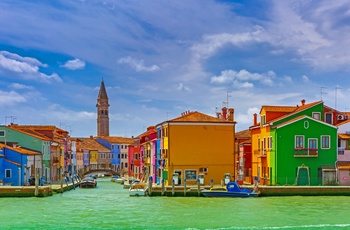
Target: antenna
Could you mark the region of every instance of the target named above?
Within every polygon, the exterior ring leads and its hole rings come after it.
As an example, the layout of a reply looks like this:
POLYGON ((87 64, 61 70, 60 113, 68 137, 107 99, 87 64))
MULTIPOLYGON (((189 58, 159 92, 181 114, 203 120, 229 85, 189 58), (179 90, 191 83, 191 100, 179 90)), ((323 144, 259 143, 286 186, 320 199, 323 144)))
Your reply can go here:
POLYGON ((337 106, 337 90, 340 89, 341 89, 341 88, 337 86, 336 88, 335 86, 335 110, 337 106))
POLYGON ((323 89, 327 89, 327 87, 321 87, 321 100, 323 100, 322 95, 324 94, 328 94, 325 92, 323 92, 323 89))
POLYGON ((229 106, 229 97, 231 97, 231 95, 229 93, 233 92, 231 91, 227 91, 227 109, 229 106))
POLYGON ((18 118, 15 116, 5 116, 5 125, 7 125, 7 119, 10 118, 10 120, 11 122, 10 121, 11 124, 15 122, 13 121, 18 118))

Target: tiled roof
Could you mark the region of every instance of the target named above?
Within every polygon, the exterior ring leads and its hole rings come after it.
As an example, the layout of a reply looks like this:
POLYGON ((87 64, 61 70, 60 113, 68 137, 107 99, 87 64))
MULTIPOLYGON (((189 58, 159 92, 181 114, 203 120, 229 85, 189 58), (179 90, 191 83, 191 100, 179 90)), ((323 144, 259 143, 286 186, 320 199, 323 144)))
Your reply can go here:
POLYGON ((306 115, 300 115, 302 116, 298 116, 292 119, 286 121, 275 126, 273 127, 276 128, 281 127, 292 123, 294 122, 305 118, 316 121, 317 122, 324 124, 328 126, 336 128, 335 126, 327 123, 323 121, 321 121, 306 115))
POLYGON ((6 147, 6 148, 19 153, 29 155, 41 155, 41 153, 37 151, 29 150, 29 149, 17 146, 18 147, 10 147, 9 145, 5 145, 0 143, 0 148, 6 147))
POLYGON ((225 123, 233 123, 233 122, 226 120, 221 119, 204 114, 196 111, 192 112, 188 112, 179 117, 176 118, 169 121, 170 122, 208 122, 225 123))
POLYGON ((50 141, 51 139, 40 133, 30 129, 28 130, 15 128, 12 126, 7 126, 7 128, 23 133, 29 135, 33 137, 35 137, 44 141, 50 141))
POLYGON ((68 131, 62 129, 52 125, 23 125, 13 124, 12 127, 18 127, 18 129, 29 129, 45 131, 54 131, 62 133, 68 133, 68 131))
POLYGON ((350 134, 338 134, 338 138, 341 139, 350 139, 350 134))
POLYGON ((98 136, 94 138, 100 138, 106 140, 111 143, 124 144, 133 144, 134 142, 133 138, 122 137, 116 136, 98 136))
POLYGON ((261 110, 263 109, 267 112, 283 112, 290 113, 296 110, 297 108, 297 106, 272 106, 264 105, 261 110))
POLYGON ((81 149, 88 150, 93 150, 106 151, 110 151, 110 150, 99 143, 94 139, 92 138, 81 138, 82 142, 81 147, 81 149))
POLYGON ((316 102, 315 102, 299 106, 296 106, 296 109, 294 111, 287 114, 281 116, 270 121, 268 122, 270 123, 274 123, 272 122, 277 121, 287 117, 291 115, 304 110, 312 107, 318 104, 323 103, 323 101, 318 101, 316 102))
POLYGON ((242 138, 251 138, 251 132, 248 128, 247 130, 243 130, 235 133, 235 137, 236 139, 240 138, 244 139, 242 138))
POLYGON ((350 122, 350 119, 348 119, 346 120, 341 122, 335 125, 338 126, 339 126, 350 122))

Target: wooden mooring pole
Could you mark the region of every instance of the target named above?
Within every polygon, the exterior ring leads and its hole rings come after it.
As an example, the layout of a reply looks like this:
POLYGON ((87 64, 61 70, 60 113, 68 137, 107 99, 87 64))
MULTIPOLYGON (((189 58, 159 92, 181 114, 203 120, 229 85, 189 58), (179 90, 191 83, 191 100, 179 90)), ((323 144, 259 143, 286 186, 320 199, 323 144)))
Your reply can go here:
POLYGON ((187 191, 186 186, 186 179, 184 179, 184 195, 186 198, 186 189, 187 191))

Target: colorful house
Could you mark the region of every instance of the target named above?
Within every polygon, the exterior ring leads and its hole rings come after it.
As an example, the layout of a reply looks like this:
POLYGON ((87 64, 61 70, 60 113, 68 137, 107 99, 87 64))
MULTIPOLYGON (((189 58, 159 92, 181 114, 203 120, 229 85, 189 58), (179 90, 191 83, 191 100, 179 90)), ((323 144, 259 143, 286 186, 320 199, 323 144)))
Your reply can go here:
POLYGON ((81 142, 81 147, 84 153, 84 168, 85 172, 90 170, 103 169, 109 168, 109 164, 108 167, 106 162, 110 162, 109 155, 110 157, 110 149, 109 149, 105 147, 94 139, 91 135, 90 138, 80 138, 81 142))
POLYGON ((98 136, 100 137, 95 137, 95 140, 111 151, 110 162, 109 162, 111 167, 114 171, 119 172, 121 175, 128 174, 128 146, 133 143, 133 139, 131 138, 122 137, 116 136, 98 136))
POLYGON ((198 179, 201 184, 209 184, 212 182, 215 184, 220 184, 223 178, 226 173, 232 176, 235 174, 234 154, 235 124, 233 114, 234 109, 229 109, 229 114, 224 113, 222 117, 214 117, 198 112, 186 112, 177 118, 163 122, 157 125, 157 129, 159 133, 160 143, 158 151, 161 153, 161 162, 160 169, 156 174, 164 181, 166 185, 170 185, 174 182, 176 184, 183 184, 186 179, 186 184, 196 184, 198 179))
POLYGON ((236 171, 235 169, 237 181, 238 180, 240 184, 244 182, 250 184, 254 183, 253 182, 252 173, 252 161, 251 140, 251 131, 249 130, 243 130, 235 133, 235 153, 236 171))
POLYGON ((11 145, 11 147, 17 147, 19 146, 26 149, 36 152, 41 154, 29 154, 27 157, 27 162, 21 162, 26 165, 27 178, 35 176, 35 170, 39 168, 39 177, 43 177, 46 181, 50 181, 50 168, 44 163, 43 159, 43 155, 49 156, 50 146, 50 139, 47 137, 39 133, 32 130, 24 130, 18 129, 14 125, 10 126, 0 126, 0 142, 6 145, 11 145))
POLYGON ((335 183, 336 177, 336 172, 335 167, 337 155, 337 127, 327 122, 325 114, 328 109, 325 109, 322 101, 306 104, 303 99, 301 105, 293 106, 262 106, 260 113, 260 123, 257 123, 257 118, 255 114, 254 119, 254 124, 250 129, 252 132, 252 150, 253 148, 252 163, 253 175, 261 184, 274 185, 278 184, 282 185, 286 184, 309 185, 331 184, 335 183))
POLYGON ((30 174, 29 168, 32 169, 31 158, 41 158, 41 153, 36 151, 29 150, 16 145, 12 147, 4 144, 0 144, 0 183, 4 185, 21 186, 27 185, 30 178, 34 176, 30 174))
POLYGON ((157 142, 157 132, 155 126, 152 126, 148 127, 146 132, 145 132, 139 136, 140 142, 140 154, 142 165, 142 174, 141 179, 143 179, 143 181, 148 181, 149 176, 152 176, 152 182, 156 184, 157 178, 156 160, 157 142))
POLYGON ((338 149, 337 153, 338 153, 337 157, 338 181, 339 185, 344 186, 350 186, 350 120, 348 115, 346 114, 345 114, 339 117, 337 117, 343 119, 343 122, 337 124, 338 130, 338 149))

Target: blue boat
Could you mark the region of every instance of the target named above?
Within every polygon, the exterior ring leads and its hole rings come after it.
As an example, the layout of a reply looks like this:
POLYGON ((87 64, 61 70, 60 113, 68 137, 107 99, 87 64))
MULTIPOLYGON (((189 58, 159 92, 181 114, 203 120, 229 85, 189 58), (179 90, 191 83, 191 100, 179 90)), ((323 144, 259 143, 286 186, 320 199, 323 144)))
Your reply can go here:
POLYGON ((202 190, 201 192, 204 196, 209 197, 258 197, 261 193, 255 189, 252 191, 246 188, 242 189, 236 182, 230 182, 228 183, 227 183, 226 187, 222 186, 218 187, 213 187, 209 190, 202 190))

